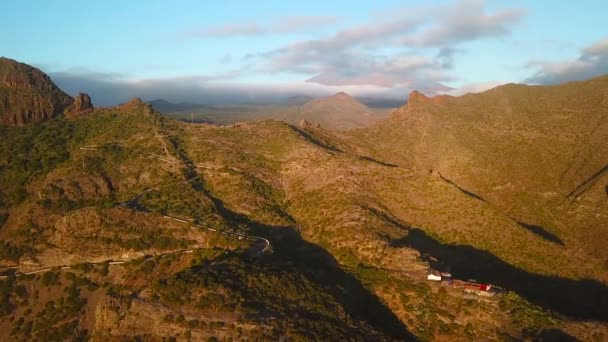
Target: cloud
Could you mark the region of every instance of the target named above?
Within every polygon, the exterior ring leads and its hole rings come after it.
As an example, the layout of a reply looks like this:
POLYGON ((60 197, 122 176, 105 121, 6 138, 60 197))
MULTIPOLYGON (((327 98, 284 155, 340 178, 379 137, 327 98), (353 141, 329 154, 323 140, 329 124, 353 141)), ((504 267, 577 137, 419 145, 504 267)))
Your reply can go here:
POLYGON ((48 73, 52 80, 67 93, 73 96, 81 91, 90 95, 95 105, 102 106, 109 106, 125 102, 134 97, 138 97, 149 100, 159 98, 191 102, 197 99, 211 101, 213 96, 219 96, 215 100, 219 103, 233 97, 239 97, 229 92, 208 91, 215 82, 225 82, 238 76, 241 71, 236 70, 214 75, 202 75, 162 78, 132 79, 129 74, 91 72, 86 69, 72 69, 64 71, 48 73))
POLYGON ((279 20, 276 24, 265 26, 252 22, 248 23, 228 24, 218 26, 206 27, 188 31, 183 34, 183 37, 188 39, 201 38, 222 38, 240 36, 257 36, 275 34, 284 34, 298 32, 322 27, 336 23, 339 20, 335 17, 327 16, 290 16, 279 20))
POLYGON ((459 96, 470 93, 477 93, 485 91, 496 87, 504 84, 504 82, 494 81, 484 82, 472 83, 466 84, 458 88, 452 89, 445 91, 441 91, 438 93, 454 96, 459 96))
MULTIPOLYGON (((304 95, 316 97, 326 96, 344 91, 354 96, 383 99, 404 100, 411 89, 412 84, 406 83, 398 87, 388 88, 371 85, 326 85, 301 81, 297 82, 289 82, 258 84, 246 84, 234 81, 222 81, 219 77, 199 76, 142 79, 135 80, 116 74, 57 72, 52 72, 48 75, 61 88, 72 96, 80 92, 86 93, 90 95, 95 106, 111 106, 126 102, 135 96, 144 100, 163 99, 176 103, 182 102, 213 105, 226 104, 272 104, 281 103, 291 96, 298 95, 304 95)), ((419 83, 420 89, 426 92, 435 93, 435 84, 426 84, 419 83)))
POLYGON ((491 13, 486 13, 484 0, 464 0, 453 5, 441 6, 435 9, 436 15, 431 15, 426 26, 422 29, 414 34, 408 35, 403 38, 403 43, 419 46, 448 46, 457 43, 485 38, 491 38, 504 36, 510 33, 510 27, 516 24, 521 20, 525 13, 523 9, 516 8, 501 10, 491 13))
POLYGON ((556 62, 542 61, 537 60, 528 62, 527 68, 535 69, 534 75, 525 80, 526 83, 545 84, 554 84, 577 80, 581 80, 599 76, 597 75, 608 74, 608 37, 606 37, 583 49, 582 48, 577 59, 556 62))
POLYGON ((504 36, 510 32, 510 27, 517 23, 523 15, 523 11, 519 9, 508 9, 487 13, 484 0, 465 0, 446 5, 409 9, 387 19, 378 17, 367 24, 345 29, 327 38, 300 41, 260 54, 260 71, 274 73, 291 73, 313 75, 307 81, 328 85, 361 85, 366 84, 387 87, 394 87, 406 82, 448 82, 454 80, 451 70, 455 53, 465 51, 457 46, 461 43, 479 39, 504 36), (394 50, 389 53, 381 53, 387 49, 394 50))
MULTIPOLYGON (((81 91, 89 93, 98 105, 110 105, 125 101, 134 96, 148 100, 162 98, 172 101, 218 104, 223 103, 260 103, 277 101, 283 94, 304 94, 316 96, 344 90, 354 95, 404 99, 411 90, 417 89, 430 95, 452 90, 442 84, 459 80, 452 69, 456 57, 467 52, 464 43, 475 40, 505 37, 525 13, 520 9, 512 8, 489 11, 484 0, 462 0, 446 4, 401 9, 378 15, 372 15, 367 23, 349 27, 318 39, 297 40, 267 51, 243 51, 235 55, 227 53, 217 61, 227 66, 238 65, 238 69, 212 75, 147 79, 133 79, 130 75, 110 74, 96 74, 86 70, 70 70, 52 73, 51 77, 71 95, 81 91), (301 82, 286 82, 279 84, 247 85, 236 82, 241 76, 262 76, 272 78, 273 74, 301 78, 301 82)), ((277 21, 273 24, 261 24, 254 21, 199 28, 182 34, 181 39, 250 37, 294 33, 331 25, 337 22, 337 18, 326 16, 292 16, 277 21)), ((604 45, 588 47, 585 55, 591 56, 603 52, 604 45)))

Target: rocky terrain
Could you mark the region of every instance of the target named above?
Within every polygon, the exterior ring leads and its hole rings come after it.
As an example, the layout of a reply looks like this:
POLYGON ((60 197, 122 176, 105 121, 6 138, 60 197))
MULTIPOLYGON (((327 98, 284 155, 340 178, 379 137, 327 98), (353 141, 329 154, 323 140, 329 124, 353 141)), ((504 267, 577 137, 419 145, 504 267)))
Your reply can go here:
MULTIPOLYGON (((393 112, 390 117, 366 128, 335 132, 310 119, 298 125, 272 120, 227 125, 191 124, 164 117, 138 99, 113 108, 92 108, 88 98, 81 95, 65 114, 38 124, 0 129, 0 261, 5 277, 0 280, 0 340, 204 340, 597 340, 608 339, 608 259, 605 229, 608 225, 606 125, 608 112, 607 77, 552 87, 504 86, 480 94, 430 98, 418 93, 411 94, 407 105, 393 112), (427 267, 447 267, 458 281, 472 279, 505 289, 501 295, 491 298, 466 296, 457 285, 427 281, 427 267), (268 238, 271 248, 265 249, 252 236, 268 238)), ((347 95, 337 94, 331 104, 352 103, 347 95)))
POLYGON ((21 126, 31 123, 45 121, 58 115, 74 101, 67 95, 52 82, 49 77, 39 70, 30 66, 4 57, 0 57, 0 125, 21 126))

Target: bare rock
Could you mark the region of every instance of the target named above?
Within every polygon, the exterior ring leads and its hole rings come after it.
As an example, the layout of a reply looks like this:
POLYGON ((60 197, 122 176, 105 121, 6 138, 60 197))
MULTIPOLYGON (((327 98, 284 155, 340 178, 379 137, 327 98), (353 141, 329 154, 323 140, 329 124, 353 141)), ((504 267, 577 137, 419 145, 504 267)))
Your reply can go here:
POLYGON ((299 124, 299 127, 303 129, 319 128, 321 127, 319 123, 314 122, 304 119, 302 119, 299 124))
POLYGON ((48 76, 38 69, 1 56, 0 61, 0 124, 10 126, 22 126, 31 123, 41 122, 52 118, 62 113, 74 100, 55 85, 48 76))
POLYGON ((83 93, 79 93, 74 99, 74 101, 68 110, 66 115, 69 117, 78 117, 91 112, 94 108, 89 95, 83 93))

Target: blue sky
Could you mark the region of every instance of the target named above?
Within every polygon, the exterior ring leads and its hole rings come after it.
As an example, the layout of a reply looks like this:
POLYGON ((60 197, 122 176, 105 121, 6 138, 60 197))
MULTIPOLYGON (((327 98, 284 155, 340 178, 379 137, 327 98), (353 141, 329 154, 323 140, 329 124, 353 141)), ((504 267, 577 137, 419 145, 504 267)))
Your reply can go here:
POLYGON ((414 88, 430 93, 478 91, 502 83, 512 82, 535 83, 554 83, 585 78, 608 73, 608 26, 605 19, 608 8, 607 1, 492 1, 472 0, 427 2, 421 1, 229 1, 32 1, 22 0, 3 4, 0 21, 0 54, 41 68, 68 92, 84 91, 92 94, 94 101, 104 104, 123 101, 126 96, 161 97, 175 101, 208 102, 215 96, 229 102, 231 96, 265 97, 270 94, 327 93, 344 90, 354 94, 381 97, 403 97, 414 88))

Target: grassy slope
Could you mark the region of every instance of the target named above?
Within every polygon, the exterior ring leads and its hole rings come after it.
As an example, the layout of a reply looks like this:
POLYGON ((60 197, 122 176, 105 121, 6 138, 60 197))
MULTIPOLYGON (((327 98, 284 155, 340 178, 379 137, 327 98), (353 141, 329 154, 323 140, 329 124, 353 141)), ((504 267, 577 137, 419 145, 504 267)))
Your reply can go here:
POLYGON ((605 187, 607 180, 604 170, 608 156, 608 150, 603 142, 608 138, 605 127, 608 110, 606 93, 608 78, 602 77, 588 81, 550 87, 534 87, 519 85, 508 85, 483 93, 448 99, 442 105, 422 100, 402 109, 388 120, 369 129, 356 131, 346 139, 359 146, 361 152, 389 162, 426 172, 430 169, 440 172, 443 177, 472 194, 479 196, 517 221, 540 228, 542 234, 559 237, 572 256, 591 256, 591 263, 602 264, 606 262, 605 243, 601 231, 608 221, 605 187), (569 195, 573 189, 579 189, 575 196, 569 195))

